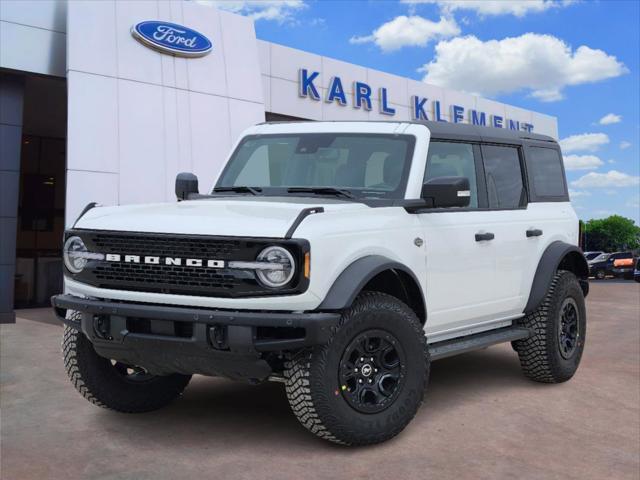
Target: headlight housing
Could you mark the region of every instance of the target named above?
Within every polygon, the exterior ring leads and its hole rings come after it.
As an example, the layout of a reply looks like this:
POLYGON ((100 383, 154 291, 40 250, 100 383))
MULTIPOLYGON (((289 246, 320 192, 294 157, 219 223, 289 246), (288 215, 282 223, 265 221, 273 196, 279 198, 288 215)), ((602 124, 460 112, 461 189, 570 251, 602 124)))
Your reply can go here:
POLYGON ((255 272, 258 279, 264 286, 271 288, 281 288, 290 282, 295 273, 296 267, 294 258, 288 250, 282 247, 276 246, 269 246, 261 251, 256 260, 265 265, 260 268, 256 268, 255 272))
POLYGON ((66 241, 63 248, 63 257, 66 268, 72 273, 77 274, 83 270, 90 259, 100 260, 104 260, 104 255, 99 253, 93 253, 89 252, 81 238, 77 236, 71 236, 66 241))

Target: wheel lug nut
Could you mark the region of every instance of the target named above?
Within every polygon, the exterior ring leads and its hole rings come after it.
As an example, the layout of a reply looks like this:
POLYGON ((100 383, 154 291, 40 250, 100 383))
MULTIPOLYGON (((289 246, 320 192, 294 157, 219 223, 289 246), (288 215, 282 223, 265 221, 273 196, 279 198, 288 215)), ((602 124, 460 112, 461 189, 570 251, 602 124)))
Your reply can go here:
POLYGON ((370 384, 373 382, 372 379, 369 379, 368 382, 370 384))
POLYGON ((364 357, 361 357, 360 360, 362 363, 364 361, 364 357))
POLYGON ((376 368, 374 368, 374 373, 377 373, 378 371, 378 369, 376 368))
POLYGON ((355 374, 356 373, 358 372, 358 368, 356 367, 354 370, 355 374))
POLYGON ((361 379, 359 379, 359 383, 363 383, 363 380, 361 379))

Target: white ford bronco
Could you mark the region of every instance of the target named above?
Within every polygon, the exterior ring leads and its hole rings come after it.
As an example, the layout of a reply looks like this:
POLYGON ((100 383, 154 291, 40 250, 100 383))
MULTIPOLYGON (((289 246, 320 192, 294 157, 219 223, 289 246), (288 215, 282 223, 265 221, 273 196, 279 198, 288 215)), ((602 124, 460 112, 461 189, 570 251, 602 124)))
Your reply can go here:
POLYGON ((578 245, 578 221, 569 201, 560 148, 552 138, 531 133, 447 123, 371 122, 263 123, 245 131, 211 190, 200 195, 194 174, 178 174, 175 203, 106 207, 90 204, 64 236, 65 293, 51 299, 57 315, 65 325, 63 348, 65 367, 74 386, 93 404, 123 412, 143 412, 160 408, 180 396, 194 373, 255 382, 283 381, 293 412, 306 428, 323 439, 352 446, 384 441, 404 430, 423 400, 431 361, 504 342, 511 342, 527 378, 553 384, 571 379, 579 365, 585 342, 588 265, 578 245))

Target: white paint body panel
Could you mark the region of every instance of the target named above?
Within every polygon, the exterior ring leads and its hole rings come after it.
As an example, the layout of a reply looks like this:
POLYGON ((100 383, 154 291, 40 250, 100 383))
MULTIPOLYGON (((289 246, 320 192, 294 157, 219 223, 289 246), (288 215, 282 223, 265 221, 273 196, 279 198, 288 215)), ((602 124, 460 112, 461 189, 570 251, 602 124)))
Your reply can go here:
MULTIPOLYGON (((297 228, 294 237, 309 240, 311 248, 311 271, 309 288, 303 294, 238 299, 173 295, 101 289, 66 280, 67 291, 73 294, 129 301, 218 308, 280 310, 313 310, 319 306, 339 275, 353 262, 368 255, 380 255, 409 267, 420 284, 427 306, 426 334, 431 342, 505 326, 522 315, 540 257, 550 243, 557 240, 572 244, 577 242, 577 218, 569 203, 534 203, 523 209, 492 211, 438 211, 411 215, 400 207, 370 207, 360 203, 321 198, 280 199, 279 198, 230 197, 132 206, 93 208, 78 221, 76 228, 105 230, 268 238, 283 238, 301 210, 306 207, 323 206, 325 212, 308 216, 297 228), (475 242, 475 233, 494 232, 496 239, 490 242, 475 242), (526 229, 539 228, 545 233, 542 237, 526 238, 526 229), (416 246, 415 238, 425 239, 424 245, 416 246)), ((397 122, 323 122, 259 125, 248 129, 241 135, 322 132, 398 133, 415 135, 416 143, 405 199, 419 198, 425 166, 430 134, 427 126, 397 122)))

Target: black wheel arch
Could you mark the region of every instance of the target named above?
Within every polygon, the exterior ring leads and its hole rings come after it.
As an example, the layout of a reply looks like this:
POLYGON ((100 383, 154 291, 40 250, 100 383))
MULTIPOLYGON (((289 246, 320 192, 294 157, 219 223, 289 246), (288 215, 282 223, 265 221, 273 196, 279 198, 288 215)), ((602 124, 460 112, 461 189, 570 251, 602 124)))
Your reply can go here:
POLYGON ((317 310, 343 310, 350 307, 358 295, 363 291, 376 291, 389 294, 404 302, 413 309, 422 324, 426 321, 426 305, 423 291, 417 278, 411 269, 400 263, 381 255, 369 255, 353 261, 337 278, 317 310))
POLYGON ((536 310, 543 300, 557 270, 565 270, 570 271, 575 274, 579 281, 585 298, 589 290, 588 278, 589 272, 589 268, 586 260, 582 252, 578 246, 569 244, 561 241, 555 241, 548 246, 544 252, 538 264, 524 313, 528 314, 536 310))

